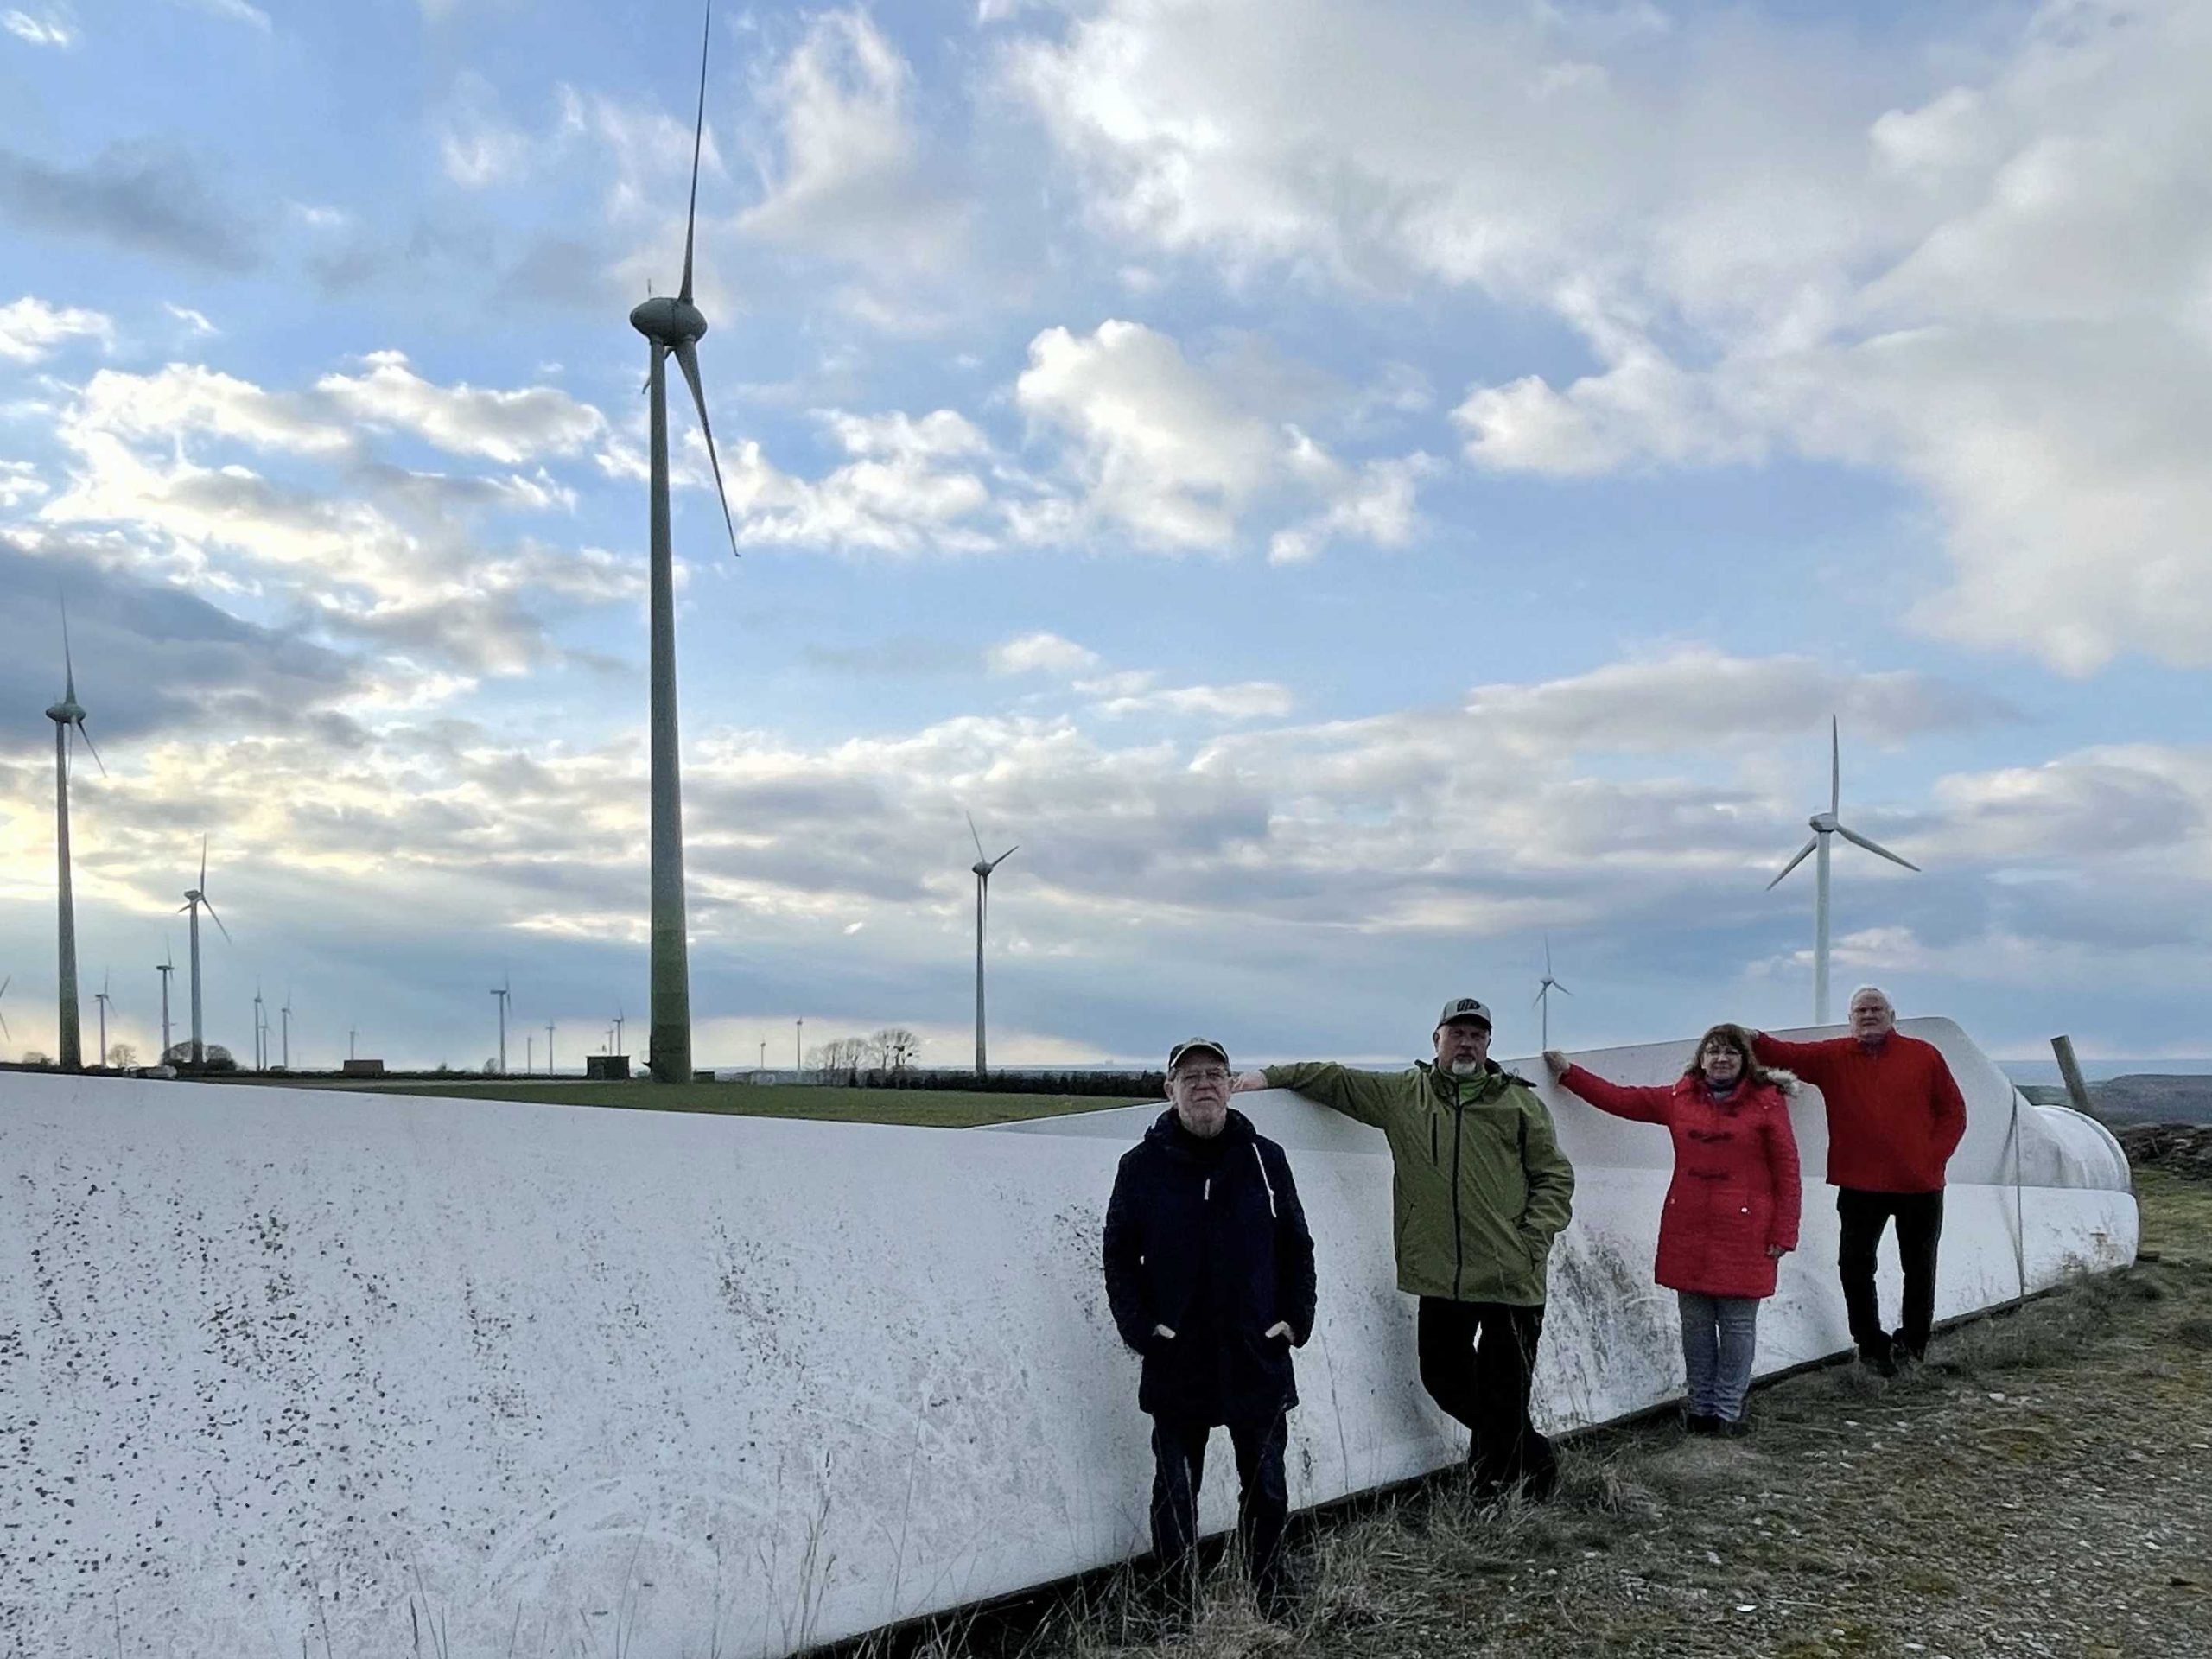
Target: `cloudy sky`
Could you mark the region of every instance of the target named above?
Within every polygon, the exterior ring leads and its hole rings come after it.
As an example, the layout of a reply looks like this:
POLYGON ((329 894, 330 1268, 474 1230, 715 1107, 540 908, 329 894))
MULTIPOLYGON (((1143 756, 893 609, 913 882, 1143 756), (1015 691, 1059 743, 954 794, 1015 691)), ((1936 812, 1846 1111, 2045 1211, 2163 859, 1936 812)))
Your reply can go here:
MULTIPOLYGON (((1810 871, 1763 892, 1825 800, 1827 716, 1842 722, 1846 820, 1926 868, 1917 877, 1845 848, 1837 859, 1838 989, 1870 976, 2012 1055, 2069 1029, 2092 1054, 2203 1054, 2212 974, 2212 4, 1459 4, 1457 0, 920 0, 858 10, 725 6, 715 20, 700 211, 702 361, 743 557, 733 558, 687 411, 676 509, 695 995, 702 1065, 901 1021, 945 1065, 969 1052, 972 812, 993 847, 993 1057, 1007 1064, 1148 1056, 1200 1029, 1247 1057, 1415 1052, 1446 995, 1484 995, 1522 1052, 1545 938, 1569 987, 1554 1033, 1578 1045, 1678 1035, 1716 1017, 1789 1025, 1809 1013, 1810 871)), ((625 313, 678 274, 700 14, 690 2, 0 0, 0 961, 16 1052, 54 1039, 52 700, 60 690, 60 596, 105 773, 79 760, 75 868, 86 995, 113 972, 113 1033, 152 1047, 160 959, 207 834, 213 894, 235 940, 209 944, 210 1038, 249 1050, 254 985, 295 1003, 295 1054, 475 1065, 492 1051, 495 982, 569 1063, 645 1002, 643 348, 625 313)))

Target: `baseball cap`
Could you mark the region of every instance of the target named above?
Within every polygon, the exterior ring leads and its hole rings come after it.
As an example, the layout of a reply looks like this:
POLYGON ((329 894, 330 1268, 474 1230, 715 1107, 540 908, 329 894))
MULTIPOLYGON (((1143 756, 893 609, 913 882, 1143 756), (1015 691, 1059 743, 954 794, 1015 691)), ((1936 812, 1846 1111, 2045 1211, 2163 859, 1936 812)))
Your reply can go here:
POLYGON ((1166 1069, 1171 1073, 1185 1055, 1196 1052, 1208 1052, 1219 1058, 1225 1067, 1229 1063, 1229 1058, 1223 1045, 1212 1039, 1202 1038, 1192 1038, 1177 1043, 1170 1049, 1166 1069))
POLYGON ((1436 1022, 1439 1027, 1456 1022, 1478 1021, 1486 1028, 1491 1028, 1493 1025, 1491 1011, 1478 1000, 1470 997, 1463 997, 1446 1001, 1436 1022))

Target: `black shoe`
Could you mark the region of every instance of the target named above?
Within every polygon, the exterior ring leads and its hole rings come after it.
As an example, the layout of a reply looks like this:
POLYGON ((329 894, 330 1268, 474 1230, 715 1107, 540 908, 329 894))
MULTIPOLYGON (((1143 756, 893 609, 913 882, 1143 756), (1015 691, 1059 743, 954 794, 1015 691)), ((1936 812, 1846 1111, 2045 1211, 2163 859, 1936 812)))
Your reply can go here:
POLYGON ((1683 1426, 1687 1433, 1693 1435, 1711 1435, 1720 1432, 1721 1420, 1712 1414, 1688 1412, 1683 1418, 1683 1426))
POLYGON ((1895 1362, 1901 1365, 1918 1364, 1925 1361, 1926 1344, 1909 1341, 1903 1329, 1893 1335, 1891 1340, 1891 1349, 1895 1362))
POLYGON ((1751 1431, 1751 1423, 1747 1417, 1738 1417, 1734 1419, 1719 1419, 1715 1432, 1724 1437, 1739 1439, 1748 1436, 1751 1431))
POLYGON ((1897 1374, 1897 1368, 1890 1342, 1885 1340, 1880 1344, 1860 1344, 1859 1350, 1859 1363, 1884 1378, 1894 1378, 1897 1374))

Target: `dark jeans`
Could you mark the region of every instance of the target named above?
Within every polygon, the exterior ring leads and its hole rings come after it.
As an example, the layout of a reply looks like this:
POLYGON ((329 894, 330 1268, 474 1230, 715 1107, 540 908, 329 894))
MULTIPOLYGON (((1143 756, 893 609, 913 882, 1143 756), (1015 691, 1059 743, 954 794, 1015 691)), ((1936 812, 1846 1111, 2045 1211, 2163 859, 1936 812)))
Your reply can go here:
POLYGON ((1533 1497, 1547 1496, 1557 1483, 1556 1458, 1548 1440, 1535 1429, 1529 1412, 1532 1379, 1544 1316, 1543 1307, 1422 1297, 1418 1304, 1417 1346, 1421 1383, 1440 1408, 1471 1430, 1468 1465, 1481 1486, 1497 1491, 1524 1478, 1533 1497))
MULTIPOLYGON (((1152 1439, 1155 1464, 1150 1513, 1154 1548, 1171 1592, 1194 1606, 1198 1576, 1197 1511, 1211 1425, 1155 1416, 1152 1439)), ((1240 1487, 1238 1535, 1250 1580, 1265 1593, 1279 1583, 1282 1572, 1282 1539, 1288 1511, 1285 1457, 1287 1434, 1286 1414, 1278 1411, 1270 1420, 1228 1425, 1240 1487)))
POLYGON ((1943 1192, 1891 1193, 1838 1188, 1837 1205, 1840 1226, 1839 1268, 1851 1335, 1862 1354, 1887 1358, 1895 1348, 1915 1358, 1923 1356, 1932 1329, 1937 1255, 1942 1221, 1943 1192), (1894 1217, 1904 1280, 1902 1322, 1894 1343, 1881 1324, 1875 1281, 1877 1250, 1885 1229, 1894 1217))

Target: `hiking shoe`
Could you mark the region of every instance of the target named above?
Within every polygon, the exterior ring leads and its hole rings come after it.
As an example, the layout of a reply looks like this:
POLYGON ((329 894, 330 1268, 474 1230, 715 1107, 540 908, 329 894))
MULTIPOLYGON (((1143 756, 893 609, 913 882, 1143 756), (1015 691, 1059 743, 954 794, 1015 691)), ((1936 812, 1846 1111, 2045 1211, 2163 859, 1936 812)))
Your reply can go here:
POLYGON ((1724 1437, 1739 1439, 1749 1435, 1751 1431, 1750 1421, 1747 1417, 1738 1417, 1734 1419, 1719 1419, 1714 1432, 1724 1437))
POLYGON ((1897 1363, 1889 1344, 1885 1342, 1878 1346, 1865 1343, 1859 1346, 1858 1357, 1860 1364, 1885 1378, 1894 1378, 1897 1374, 1897 1363))
POLYGON ((1891 1350, 1894 1361, 1900 1364, 1918 1364, 1925 1361, 1926 1345, 1908 1341, 1904 1333, 1901 1329, 1891 1338, 1891 1350))
POLYGON ((1715 1415, 1698 1413, 1686 1413, 1683 1418, 1683 1426, 1687 1433, 1693 1435, 1709 1435, 1719 1433, 1721 1429, 1721 1420, 1715 1415))

